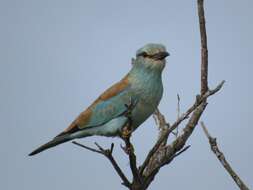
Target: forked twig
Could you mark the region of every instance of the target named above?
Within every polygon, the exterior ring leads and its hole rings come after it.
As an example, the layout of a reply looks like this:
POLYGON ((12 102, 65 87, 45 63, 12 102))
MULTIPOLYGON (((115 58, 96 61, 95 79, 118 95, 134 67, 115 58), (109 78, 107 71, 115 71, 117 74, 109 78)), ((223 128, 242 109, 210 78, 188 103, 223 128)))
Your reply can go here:
POLYGON ((113 152, 114 145, 112 142, 110 149, 106 149, 102 148, 99 144, 95 142, 95 144, 98 148, 99 149, 95 149, 84 145, 75 141, 72 142, 72 143, 78 146, 86 149, 90 151, 98 153, 103 155, 107 158, 108 158, 111 163, 118 174, 122 180, 123 181, 122 184, 127 187, 130 187, 131 185, 131 184, 119 166, 114 158, 112 154, 113 152))

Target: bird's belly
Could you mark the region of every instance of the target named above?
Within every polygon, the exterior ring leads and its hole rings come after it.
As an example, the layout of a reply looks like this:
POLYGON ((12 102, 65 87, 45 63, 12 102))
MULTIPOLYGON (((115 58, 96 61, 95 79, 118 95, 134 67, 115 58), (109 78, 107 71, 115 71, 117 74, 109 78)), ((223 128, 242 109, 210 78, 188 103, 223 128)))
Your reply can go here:
POLYGON ((133 128, 135 129, 140 125, 154 112, 158 105, 158 103, 154 104, 153 102, 152 104, 146 101, 140 101, 137 105, 135 109, 133 110, 131 115, 132 123, 133 128))

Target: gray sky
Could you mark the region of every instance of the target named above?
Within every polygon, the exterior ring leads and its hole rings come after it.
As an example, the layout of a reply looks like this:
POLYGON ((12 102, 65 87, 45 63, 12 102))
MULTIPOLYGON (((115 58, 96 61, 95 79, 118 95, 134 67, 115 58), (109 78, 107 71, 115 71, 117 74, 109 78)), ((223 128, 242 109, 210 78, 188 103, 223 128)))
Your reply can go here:
MULTIPOLYGON (((178 92, 181 97, 181 109, 185 110, 194 100, 199 88, 200 44, 196 1, 153 0, 149 1, 123 1, 113 0, 108 1, 28 0, 0 0, 0 6, 0 114, 1 125, 0 142, 0 189, 9 190, 18 189, 23 190, 66 189, 124 189, 120 184, 120 180, 107 160, 99 155, 86 151, 67 143, 31 158, 26 155, 39 145, 46 142, 60 132, 105 89, 118 80, 130 69, 130 61, 137 49, 149 42, 164 43, 171 55, 167 60, 168 64, 163 74, 165 92, 159 108, 171 123, 176 119, 176 96, 178 92)), ((223 79, 227 81, 222 92, 210 98, 208 107, 201 120, 204 120, 211 134, 217 137, 221 148, 234 168, 251 188, 253 187, 252 110, 253 105, 252 74, 253 27, 252 23, 253 13, 253 0, 221 0, 206 0, 206 9, 209 55, 209 79, 211 89, 223 79)), ((199 125, 188 142, 192 147, 168 166, 162 169, 150 189, 238 189, 209 149, 209 145, 199 125)), ((139 164, 143 160, 148 151, 157 138, 157 133, 152 117, 134 133, 133 137, 139 164)), ((115 156, 126 173, 130 174, 127 158, 119 148, 120 140, 113 138, 91 137, 79 141, 92 147, 94 140, 107 147, 112 142, 116 143, 115 156)))

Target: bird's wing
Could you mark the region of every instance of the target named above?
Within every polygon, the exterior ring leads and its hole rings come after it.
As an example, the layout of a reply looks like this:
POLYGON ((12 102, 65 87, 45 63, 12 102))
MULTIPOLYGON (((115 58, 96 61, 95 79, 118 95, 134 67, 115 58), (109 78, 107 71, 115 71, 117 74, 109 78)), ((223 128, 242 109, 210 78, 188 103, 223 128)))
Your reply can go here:
POLYGON ((119 82, 115 84, 107 90, 94 101, 94 103, 83 112, 72 122, 70 126, 57 136, 61 136, 67 134, 73 133, 80 130, 90 127, 100 126, 127 111, 127 107, 126 104, 129 104, 130 101, 135 101, 133 95, 129 89, 130 85, 128 80, 128 76, 126 76, 119 82))

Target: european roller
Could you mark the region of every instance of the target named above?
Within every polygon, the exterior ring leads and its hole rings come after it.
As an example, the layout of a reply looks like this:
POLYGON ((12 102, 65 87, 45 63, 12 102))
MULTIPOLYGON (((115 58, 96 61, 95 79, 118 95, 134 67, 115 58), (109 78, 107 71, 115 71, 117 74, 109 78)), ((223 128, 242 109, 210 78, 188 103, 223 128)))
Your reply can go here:
POLYGON ((29 154, 31 156, 41 152, 47 149, 71 140, 73 139, 86 137, 95 135, 113 137, 118 136, 122 136, 124 127, 126 126, 129 121, 129 116, 127 113, 130 106, 131 108, 130 114, 131 124, 131 131, 133 131, 145 121, 156 109, 162 97, 163 92, 162 77, 162 72, 165 66, 166 61, 165 59, 169 54, 164 46, 160 44, 148 44, 136 51, 136 57, 133 61, 133 64, 131 69, 125 77, 117 83, 112 86, 103 93, 84 111, 62 132, 50 141, 47 143, 41 146, 29 154))

